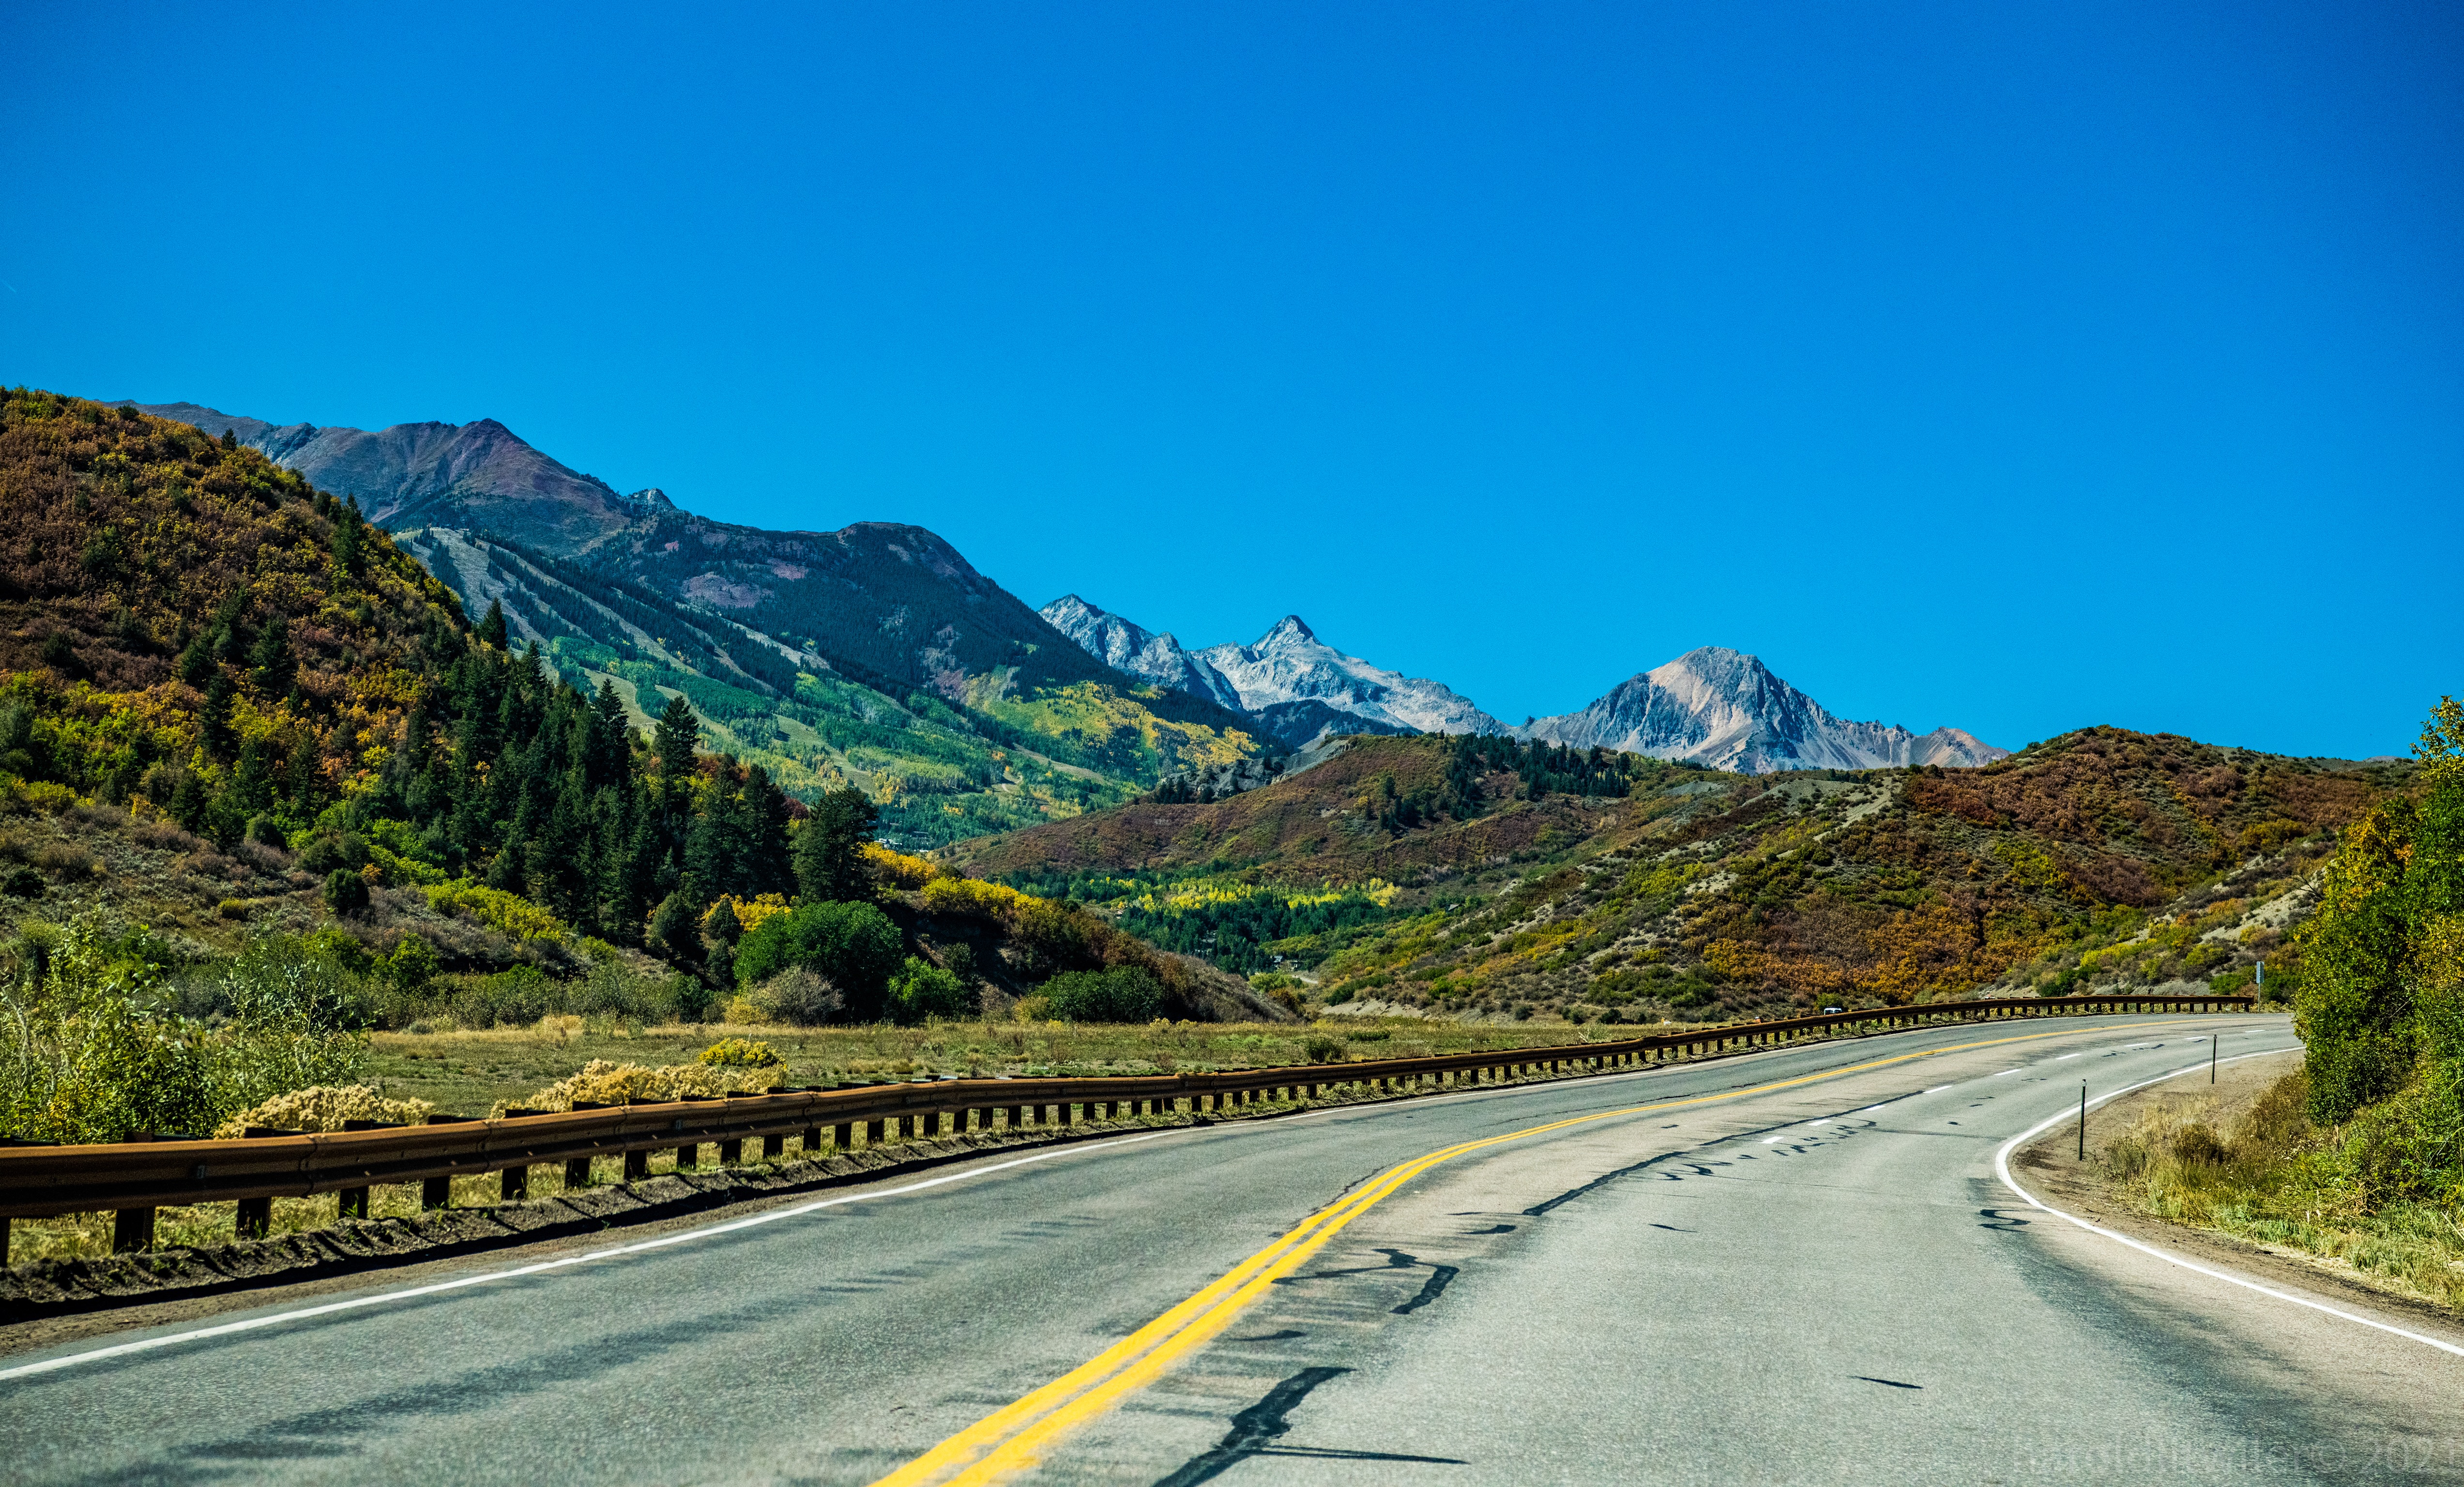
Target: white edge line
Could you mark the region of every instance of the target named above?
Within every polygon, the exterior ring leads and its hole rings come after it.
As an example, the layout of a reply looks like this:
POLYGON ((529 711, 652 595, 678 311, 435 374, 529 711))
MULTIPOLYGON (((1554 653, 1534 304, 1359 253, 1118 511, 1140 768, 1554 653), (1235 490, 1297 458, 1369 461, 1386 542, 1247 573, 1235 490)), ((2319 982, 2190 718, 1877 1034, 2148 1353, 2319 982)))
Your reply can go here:
MULTIPOLYGON (((82 1364, 259 1329, 285 1323, 400 1301, 635 1254, 794 1217, 842 1205, 907 1194, 1061 1157, 1143 1143, 1186 1129, 1177 1127, 1111 1141, 1055 1148, 1020 1158, 874 1192, 843 1195, 749 1215, 743 1218, 629 1244, 421 1286, 409 1287, 146 1339, 142 1339, 0 1369, 0 1381, 34 1376, 82 1364)), ((1608 1079, 1634 1078, 1656 1070, 1642 1067, 1604 1075, 1608 1079)), ((1352 1106, 1340 1106, 1297 1114, 1289 1119, 1336 1114, 1352 1106)), ((2011 1182, 2005 1171, 2003 1181, 2037 1208, 2046 1208, 2011 1182)), ((1445 1099, 1493 1092, 1466 1090, 1437 1098, 1445 1099)), ((1534 1086, 1501 1085, 1494 1093, 1507 1093, 1534 1086)), ((1924 1093, 1931 1093, 1956 1086, 1947 1085, 1924 1093)), ((2421 1338, 2441 1348, 2449 1345, 2421 1338)))
POLYGON ((832 1207, 908 1194, 1057 1158, 1142 1143, 1179 1132, 1177 1128, 1104 1142, 1058 1147, 1011 1160, 877 1191, 842 1195, 756 1214, 729 1221, 627 1244, 487 1273, 339 1301, 177 1333, 127 1342, 0 1369, 0 1381, 50 1372, 81 1364, 253 1330, 310 1318, 380 1305, 619 1257, 807 1214, 832 1207))
MULTIPOLYGON (((2015 1148, 2060 1123, 2077 1118, 2073 1110, 2064 1110, 2006 1142, 1995 1154, 1995 1172, 2000 1182, 2033 1208, 2175 1266, 2282 1301, 2431 1346, 2454 1356, 2464 1357, 2464 1346, 2409 1330, 2202 1264, 2138 1240, 2047 1204, 2020 1186, 2009 1171, 2008 1159, 2015 1148)), ((2207 1066, 2194 1064, 2090 1099, 2089 1106, 2098 1106, 2137 1090, 2194 1073, 2207 1066)), ((2238 1056, 2223 1062, 2236 1062, 2296 1050, 2288 1048, 2238 1056)))

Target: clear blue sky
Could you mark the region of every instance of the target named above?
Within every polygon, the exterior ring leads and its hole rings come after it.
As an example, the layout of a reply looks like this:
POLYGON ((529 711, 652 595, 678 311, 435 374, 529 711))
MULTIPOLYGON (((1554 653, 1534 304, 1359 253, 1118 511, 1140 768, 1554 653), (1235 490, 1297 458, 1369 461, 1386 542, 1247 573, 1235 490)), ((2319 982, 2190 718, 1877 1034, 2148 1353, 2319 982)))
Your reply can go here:
POLYGON ((0 380, 329 425, 495 417, 570 465, 724 519, 813 529, 875 518, 926 524, 1031 604, 1072 591, 1193 645, 1252 638, 1291 610, 1342 648, 1450 684, 1508 720, 1578 707, 1624 676, 1703 643, 1748 648, 1835 711, 1926 729, 1950 722, 2008 746, 2097 721, 2303 754, 2403 753, 2437 694, 2463 689, 2464 12, 2449 6, 1101 5, 574 8, 563 24, 495 7, 217 9, 20 3, 0 54, 0 380))

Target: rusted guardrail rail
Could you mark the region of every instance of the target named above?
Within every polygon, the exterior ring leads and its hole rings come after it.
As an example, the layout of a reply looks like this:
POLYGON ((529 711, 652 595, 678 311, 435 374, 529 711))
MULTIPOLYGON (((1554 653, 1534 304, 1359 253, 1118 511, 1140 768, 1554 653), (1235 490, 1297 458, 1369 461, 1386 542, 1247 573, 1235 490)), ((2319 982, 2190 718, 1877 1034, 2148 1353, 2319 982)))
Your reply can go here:
POLYGON ((699 1168, 701 1147, 716 1143, 721 1165, 741 1161, 746 1142, 772 1158, 797 1138, 807 1155, 867 1144, 960 1131, 1071 1126, 1083 1107, 1087 1119, 1210 1112, 1272 1098, 1313 1102, 1332 1089, 1351 1097, 1552 1077, 1736 1052, 1837 1034, 1858 1035, 1915 1026, 2104 1013, 2250 1011, 2250 996, 2147 995, 1935 1003, 1723 1025, 1618 1040, 1414 1058, 1124 1078, 950 1080, 804 1090, 480 1118, 435 1118, 428 1124, 317 1133, 268 1132, 238 1140, 134 1140, 113 1145, 0 1147, 0 1260, 11 1218, 114 1211, 116 1250, 150 1247, 156 1208, 223 1201, 236 1203, 236 1233, 248 1237, 267 1232, 272 1199, 335 1192, 341 1216, 366 1215, 372 1186, 419 1183, 425 1208, 445 1206, 452 1178, 498 1171, 503 1198, 522 1196, 532 1166, 563 1163, 570 1187, 588 1183, 591 1158, 621 1155, 626 1181, 648 1177, 652 1153, 673 1149, 682 1167, 699 1168))

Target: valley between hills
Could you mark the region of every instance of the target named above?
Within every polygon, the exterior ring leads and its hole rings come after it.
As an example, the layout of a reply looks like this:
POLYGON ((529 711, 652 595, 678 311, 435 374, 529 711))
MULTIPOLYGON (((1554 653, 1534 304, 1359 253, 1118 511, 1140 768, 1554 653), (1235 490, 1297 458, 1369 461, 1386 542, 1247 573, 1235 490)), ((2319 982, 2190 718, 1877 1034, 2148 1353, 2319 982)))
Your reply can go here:
MULTIPOLYGON (((168 660, 257 577, 207 567, 144 602, 117 582, 160 564, 165 529, 207 502, 281 514, 285 480, 363 521, 439 625, 469 625, 483 609, 544 677, 601 699, 644 737, 681 702, 706 749, 803 810, 839 790, 862 793, 883 844, 1094 914, 1131 935, 1241 977, 1289 1013, 1617 1022, 1732 1017, 1811 1007, 2138 985, 2242 986, 2267 962, 2279 988, 2299 975, 2284 938, 2339 828, 2406 783, 2408 765, 2281 758, 2096 727, 2010 752, 1949 727, 1927 733, 1838 718, 1749 656, 1709 646, 1632 677, 1579 712, 1509 727, 1438 681, 1404 676, 1333 648, 1289 615, 1253 644, 1189 647, 1071 595, 1031 610, 928 531, 873 522, 832 533, 775 533, 708 521, 651 490, 623 495, 487 423, 355 430, 275 425, 190 405, 108 405, 21 391, 10 407, 24 439, 7 496, 65 536, 22 553, 4 640, 22 733, 100 708, 153 719, 156 763, 81 763, 68 748, 21 775, 31 789, 48 773, 97 812, 154 806, 175 773, 223 792, 230 769, 194 746, 208 697, 168 660), (143 532, 146 559, 121 572, 95 554, 143 532), (117 518, 108 495, 143 488, 169 507, 117 518)), ((324 693, 339 719, 320 767, 345 803, 364 793, 423 706, 417 671, 369 671, 408 601, 316 596, 313 560, 294 577, 297 634, 325 647, 324 693)), ((191 941, 229 945, 246 927, 311 929, 320 909, 226 840, 215 885, 176 891, 177 870, 149 867, 168 896, 262 907, 180 915, 191 941)), ((433 937, 447 972, 495 974, 518 962, 575 975, 581 964, 407 921, 370 940, 388 956, 406 934, 433 937)), ((638 922, 565 908, 605 942, 657 959, 672 951, 638 922)), ((54 916, 88 900, 93 884, 67 870, 7 912, 54 916)), ((545 886, 482 859, 472 865, 494 890, 557 902, 545 886)), ((281 820, 277 789, 268 840, 305 839, 316 821, 281 820)), ((384 847, 405 882, 427 870, 414 854, 384 847)))

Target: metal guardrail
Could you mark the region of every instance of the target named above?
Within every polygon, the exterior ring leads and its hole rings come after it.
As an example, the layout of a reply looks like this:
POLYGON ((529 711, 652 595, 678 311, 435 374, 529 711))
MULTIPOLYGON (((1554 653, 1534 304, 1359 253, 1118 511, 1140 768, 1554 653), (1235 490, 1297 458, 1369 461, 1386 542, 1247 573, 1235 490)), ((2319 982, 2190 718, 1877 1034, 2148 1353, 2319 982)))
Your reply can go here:
POLYGON ((117 1249, 148 1248, 156 1207, 235 1201, 241 1236, 266 1233, 271 1199, 337 1192, 342 1215, 365 1215, 372 1185, 421 1183, 424 1207, 445 1206, 451 1178, 499 1171, 504 1198, 522 1196, 531 1166, 564 1162, 569 1185, 587 1184, 590 1158, 623 1155, 627 1181, 648 1177, 650 1153, 671 1148, 697 1169, 701 1145, 718 1143, 721 1165, 740 1160, 744 1142, 775 1157, 798 1135, 806 1153, 852 1149, 859 1127, 868 1143, 941 1134, 944 1117, 956 1131, 1068 1126, 1081 1106, 1089 1119, 1220 1110, 1272 1092, 1287 1100, 1317 1100, 1327 1089, 1369 1085, 1372 1093, 1560 1076, 1783 1044, 1824 1034, 1878 1032, 1911 1026, 2139 1011, 2247 1012, 2255 1001, 2251 996, 2146 995, 1932 1003, 1707 1027, 1625 1039, 1413 1058, 1124 1078, 943 1080, 575 1109, 319 1133, 259 1133, 241 1140, 136 1140, 113 1145, 0 1147, 0 1257, 10 1217, 115 1211, 117 1249))

